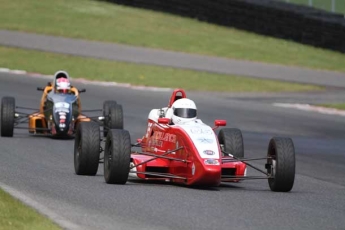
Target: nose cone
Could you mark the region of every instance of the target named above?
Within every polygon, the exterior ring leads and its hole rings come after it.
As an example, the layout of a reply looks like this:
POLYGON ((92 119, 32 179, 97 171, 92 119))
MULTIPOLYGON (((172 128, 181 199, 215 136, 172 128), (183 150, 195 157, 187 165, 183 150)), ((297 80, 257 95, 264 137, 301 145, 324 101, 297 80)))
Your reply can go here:
POLYGON ((200 167, 196 167, 195 172, 196 172, 192 179, 190 180, 188 184, 192 185, 203 186, 217 186, 220 184, 221 180, 221 166, 219 165, 197 165, 200 167))
POLYGON ((220 184, 221 180, 221 168, 219 165, 216 165, 212 166, 205 166, 205 173, 203 177, 203 183, 207 184, 208 185, 218 186, 220 184))
POLYGON ((60 131, 64 131, 67 130, 67 127, 65 123, 60 123, 58 126, 58 127, 60 131))
POLYGON ((69 118, 70 118, 68 113, 62 112, 57 112, 55 116, 55 119, 56 129, 58 133, 64 133, 68 131, 69 127, 69 122, 70 124, 69 118))

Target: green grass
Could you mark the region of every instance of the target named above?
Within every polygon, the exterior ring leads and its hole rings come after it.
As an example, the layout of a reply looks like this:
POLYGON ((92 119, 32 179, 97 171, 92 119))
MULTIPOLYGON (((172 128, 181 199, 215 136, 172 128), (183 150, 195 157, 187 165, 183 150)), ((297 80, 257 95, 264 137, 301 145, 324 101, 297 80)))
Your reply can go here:
POLYGON ((87 0, 1 0, 0 9, 0 28, 77 38, 127 44, 209 55, 271 63, 332 70, 345 72, 345 55, 340 53, 311 47, 288 41, 258 35, 229 28, 213 25, 195 20, 146 10, 131 8, 103 2, 87 0))
MULTIPOLYGON (((333 10, 332 9, 332 0, 312 0, 312 5, 313 7, 329 11, 333 10)), ((336 1, 335 8, 335 12, 345 14, 345 1, 343 0, 334 0, 336 1)), ((300 4, 309 5, 309 0, 288 0, 288 2, 293 3, 300 4)), ((285 0, 280 0, 283 1, 287 1, 285 0)))
POLYGON ((0 46, 0 67, 5 67, 13 69, 22 69, 33 72, 37 72, 51 75, 61 69, 68 71, 71 77, 105 81, 113 81, 121 83, 129 83, 137 85, 164 87, 175 88, 180 87, 189 90, 214 91, 241 92, 271 92, 321 90, 323 88, 315 86, 289 83, 270 80, 264 80, 245 77, 224 75, 162 67, 127 63, 72 56, 50 53, 3 47, 0 46))
POLYGON ((62 229, 48 219, 44 217, 31 208, 26 206, 19 201, 13 198, 7 193, 0 189, 0 230, 18 230, 22 229, 29 230, 55 230, 62 229))
POLYGON ((333 108, 343 110, 345 110, 345 103, 339 103, 335 104, 320 104, 316 106, 321 106, 329 108, 333 108))

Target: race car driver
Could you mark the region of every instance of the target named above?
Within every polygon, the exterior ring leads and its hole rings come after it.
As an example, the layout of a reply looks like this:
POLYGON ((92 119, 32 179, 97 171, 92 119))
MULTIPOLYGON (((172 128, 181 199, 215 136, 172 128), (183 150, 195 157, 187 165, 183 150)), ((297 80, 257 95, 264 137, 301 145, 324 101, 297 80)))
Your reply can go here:
POLYGON ((177 124, 184 124, 189 122, 196 121, 197 117, 197 108, 194 102, 194 101, 191 100, 187 98, 182 98, 175 101, 169 109, 169 107, 165 107, 160 109, 155 109, 151 110, 151 111, 148 118, 156 122, 158 121, 158 118, 163 118, 163 117, 171 119, 170 120, 170 125, 177 124))
POLYGON ((79 107, 81 107, 78 89, 72 86, 71 86, 68 73, 65 71, 60 71, 62 70, 58 71, 54 74, 54 78, 52 84, 50 82, 44 89, 44 91, 41 100, 41 105, 40 110, 42 114, 45 110, 45 105, 47 98, 48 92, 49 94, 52 90, 54 93, 63 94, 73 94, 78 97, 77 101, 73 105, 74 116, 76 117, 80 114, 81 108, 79 107))
POLYGON ((183 124, 191 122, 196 120, 197 118, 197 108, 194 102, 194 101, 191 100, 187 98, 181 98, 183 99, 176 100, 173 104, 170 110, 171 110, 172 115, 168 114, 167 115, 171 116, 171 120, 172 124, 183 124))
POLYGON ((58 78, 60 79, 56 79, 55 90, 54 88, 55 93, 58 93, 67 94, 71 93, 71 86, 69 80, 66 78, 58 78))

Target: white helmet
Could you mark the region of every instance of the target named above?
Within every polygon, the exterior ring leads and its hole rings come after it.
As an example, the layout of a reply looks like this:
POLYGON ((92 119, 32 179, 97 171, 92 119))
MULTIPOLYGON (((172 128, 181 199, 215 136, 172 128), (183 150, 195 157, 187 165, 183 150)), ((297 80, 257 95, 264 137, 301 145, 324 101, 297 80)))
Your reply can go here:
POLYGON ((69 76, 67 72, 63 71, 57 71, 54 76, 54 82, 55 92, 62 93, 68 93, 71 88, 70 82, 69 80, 69 76))
POLYGON ((197 119, 197 109, 195 104, 194 101, 191 100, 186 98, 183 98, 176 101, 172 104, 173 115, 172 116, 172 122, 175 124, 182 124, 188 122, 193 121, 197 119))

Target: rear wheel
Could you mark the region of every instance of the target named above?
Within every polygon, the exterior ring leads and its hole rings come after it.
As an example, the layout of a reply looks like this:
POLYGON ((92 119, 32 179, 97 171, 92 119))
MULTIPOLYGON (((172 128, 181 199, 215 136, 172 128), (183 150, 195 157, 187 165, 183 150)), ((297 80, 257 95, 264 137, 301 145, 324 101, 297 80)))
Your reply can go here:
POLYGON ((75 137, 74 156, 74 161, 75 171, 77 175, 90 175, 94 176, 97 172, 99 164, 100 152, 100 132, 99 125, 95 122, 82 122, 78 125, 75 137))
POLYGON ((219 144, 221 145, 223 151, 224 151, 232 155, 237 158, 243 158, 244 156, 244 148, 243 139, 242 135, 241 130, 234 128, 225 128, 221 129, 218 135, 219 144))
POLYGON ((124 130, 112 129, 114 130, 109 130, 106 140, 104 155, 104 176, 106 183, 111 184, 124 184, 128 181, 129 171, 131 148, 131 142, 130 135, 128 131, 124 130))
POLYGON ((285 138, 275 137, 270 140, 268 148, 267 173, 273 178, 268 179, 269 186, 272 191, 281 192, 289 192, 292 188, 294 183, 295 173, 295 153, 294 146, 293 142, 291 138, 285 138))
POLYGON ((3 97, 1 103, 1 136, 6 137, 11 137, 13 136, 15 117, 15 98, 11 97, 3 97))

